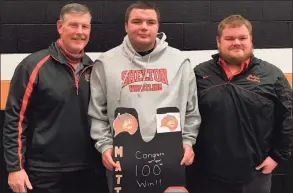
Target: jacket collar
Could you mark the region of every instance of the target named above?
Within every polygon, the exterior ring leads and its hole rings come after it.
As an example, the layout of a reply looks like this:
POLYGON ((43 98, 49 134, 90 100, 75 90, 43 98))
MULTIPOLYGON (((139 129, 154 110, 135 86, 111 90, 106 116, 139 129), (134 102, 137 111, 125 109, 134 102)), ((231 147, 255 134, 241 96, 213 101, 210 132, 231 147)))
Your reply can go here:
MULTIPOLYGON (((53 58, 63 64, 67 64, 69 62, 67 62, 65 57, 61 53, 57 45, 56 46, 56 42, 53 42, 49 47, 48 49, 50 54, 52 57, 53 58)), ((81 63, 85 66, 86 66, 92 63, 92 61, 85 53, 82 59, 81 58, 81 63)))

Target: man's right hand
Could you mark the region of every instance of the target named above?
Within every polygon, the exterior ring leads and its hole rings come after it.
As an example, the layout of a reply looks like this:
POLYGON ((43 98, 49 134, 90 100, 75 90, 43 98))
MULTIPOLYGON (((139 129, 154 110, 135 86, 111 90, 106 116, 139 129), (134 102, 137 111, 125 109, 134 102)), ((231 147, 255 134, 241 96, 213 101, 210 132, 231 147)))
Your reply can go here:
POLYGON ((103 152, 102 159, 104 165, 108 170, 113 171, 113 168, 116 168, 117 166, 115 162, 113 160, 112 156, 113 148, 110 148, 103 152))
POLYGON ((10 172, 8 176, 8 183, 11 189, 15 192, 19 193, 19 192, 23 193, 27 192, 27 188, 31 190, 33 188, 29 180, 27 173, 22 169, 23 170, 12 172, 10 172))

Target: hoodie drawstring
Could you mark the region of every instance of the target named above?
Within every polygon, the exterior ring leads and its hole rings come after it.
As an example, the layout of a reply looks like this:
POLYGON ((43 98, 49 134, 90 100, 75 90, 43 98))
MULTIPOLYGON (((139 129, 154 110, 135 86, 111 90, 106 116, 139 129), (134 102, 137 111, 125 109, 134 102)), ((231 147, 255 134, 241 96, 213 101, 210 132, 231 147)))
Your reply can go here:
POLYGON ((145 73, 144 73, 142 86, 138 94, 139 98, 141 96, 141 92, 145 83, 145 79, 147 71, 148 65, 150 61, 151 55, 151 54, 150 52, 147 63, 145 67, 145 73))
MULTIPOLYGON (((121 97, 123 86, 123 85, 129 74, 130 70, 128 70, 128 71, 123 81, 122 81, 119 94, 118 101, 119 103, 121 101, 121 97)), ((131 60, 130 64, 132 64, 135 56, 136 56, 136 55, 135 51, 131 60)))
MULTIPOLYGON (((138 97, 141 97, 141 93, 145 83, 145 79, 147 71, 148 66, 151 58, 151 54, 150 52, 144 71, 145 69, 145 73, 143 74, 143 78, 142 85, 138 94, 138 97)), ((121 100, 123 85, 125 81, 128 77, 130 71, 129 69, 125 77, 122 82, 120 89, 118 100, 119 103, 121 100)), ((134 52, 133 56, 130 63, 132 64, 135 56, 136 56, 136 53, 134 52)))

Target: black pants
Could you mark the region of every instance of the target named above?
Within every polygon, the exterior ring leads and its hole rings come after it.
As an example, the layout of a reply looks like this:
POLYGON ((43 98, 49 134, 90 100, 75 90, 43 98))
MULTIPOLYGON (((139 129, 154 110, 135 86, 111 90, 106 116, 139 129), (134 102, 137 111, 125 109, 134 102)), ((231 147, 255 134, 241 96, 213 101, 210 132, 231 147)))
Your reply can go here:
POLYGON ((271 174, 267 175, 268 174, 256 173, 252 180, 248 183, 243 185, 239 185, 226 183, 211 179, 206 178, 202 176, 196 176, 191 180, 190 178, 188 181, 187 187, 189 191, 189 193, 270 193, 271 185, 271 174))
POLYGON ((107 186, 106 177, 101 176, 97 176, 92 170, 80 170, 82 171, 66 172, 49 172, 31 171, 27 171, 30 181, 34 189, 28 192, 30 193, 105 193, 108 191, 107 186))

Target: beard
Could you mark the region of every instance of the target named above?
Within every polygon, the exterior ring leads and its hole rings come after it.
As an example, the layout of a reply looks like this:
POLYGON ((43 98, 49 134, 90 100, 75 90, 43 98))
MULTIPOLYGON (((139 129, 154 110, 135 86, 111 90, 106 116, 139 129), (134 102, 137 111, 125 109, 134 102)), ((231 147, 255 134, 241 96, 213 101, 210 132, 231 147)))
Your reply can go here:
POLYGON ((236 65, 240 65, 244 62, 249 58, 252 56, 253 50, 253 49, 250 50, 240 55, 232 55, 228 52, 224 52, 219 49, 219 53, 221 58, 229 64, 236 65))

